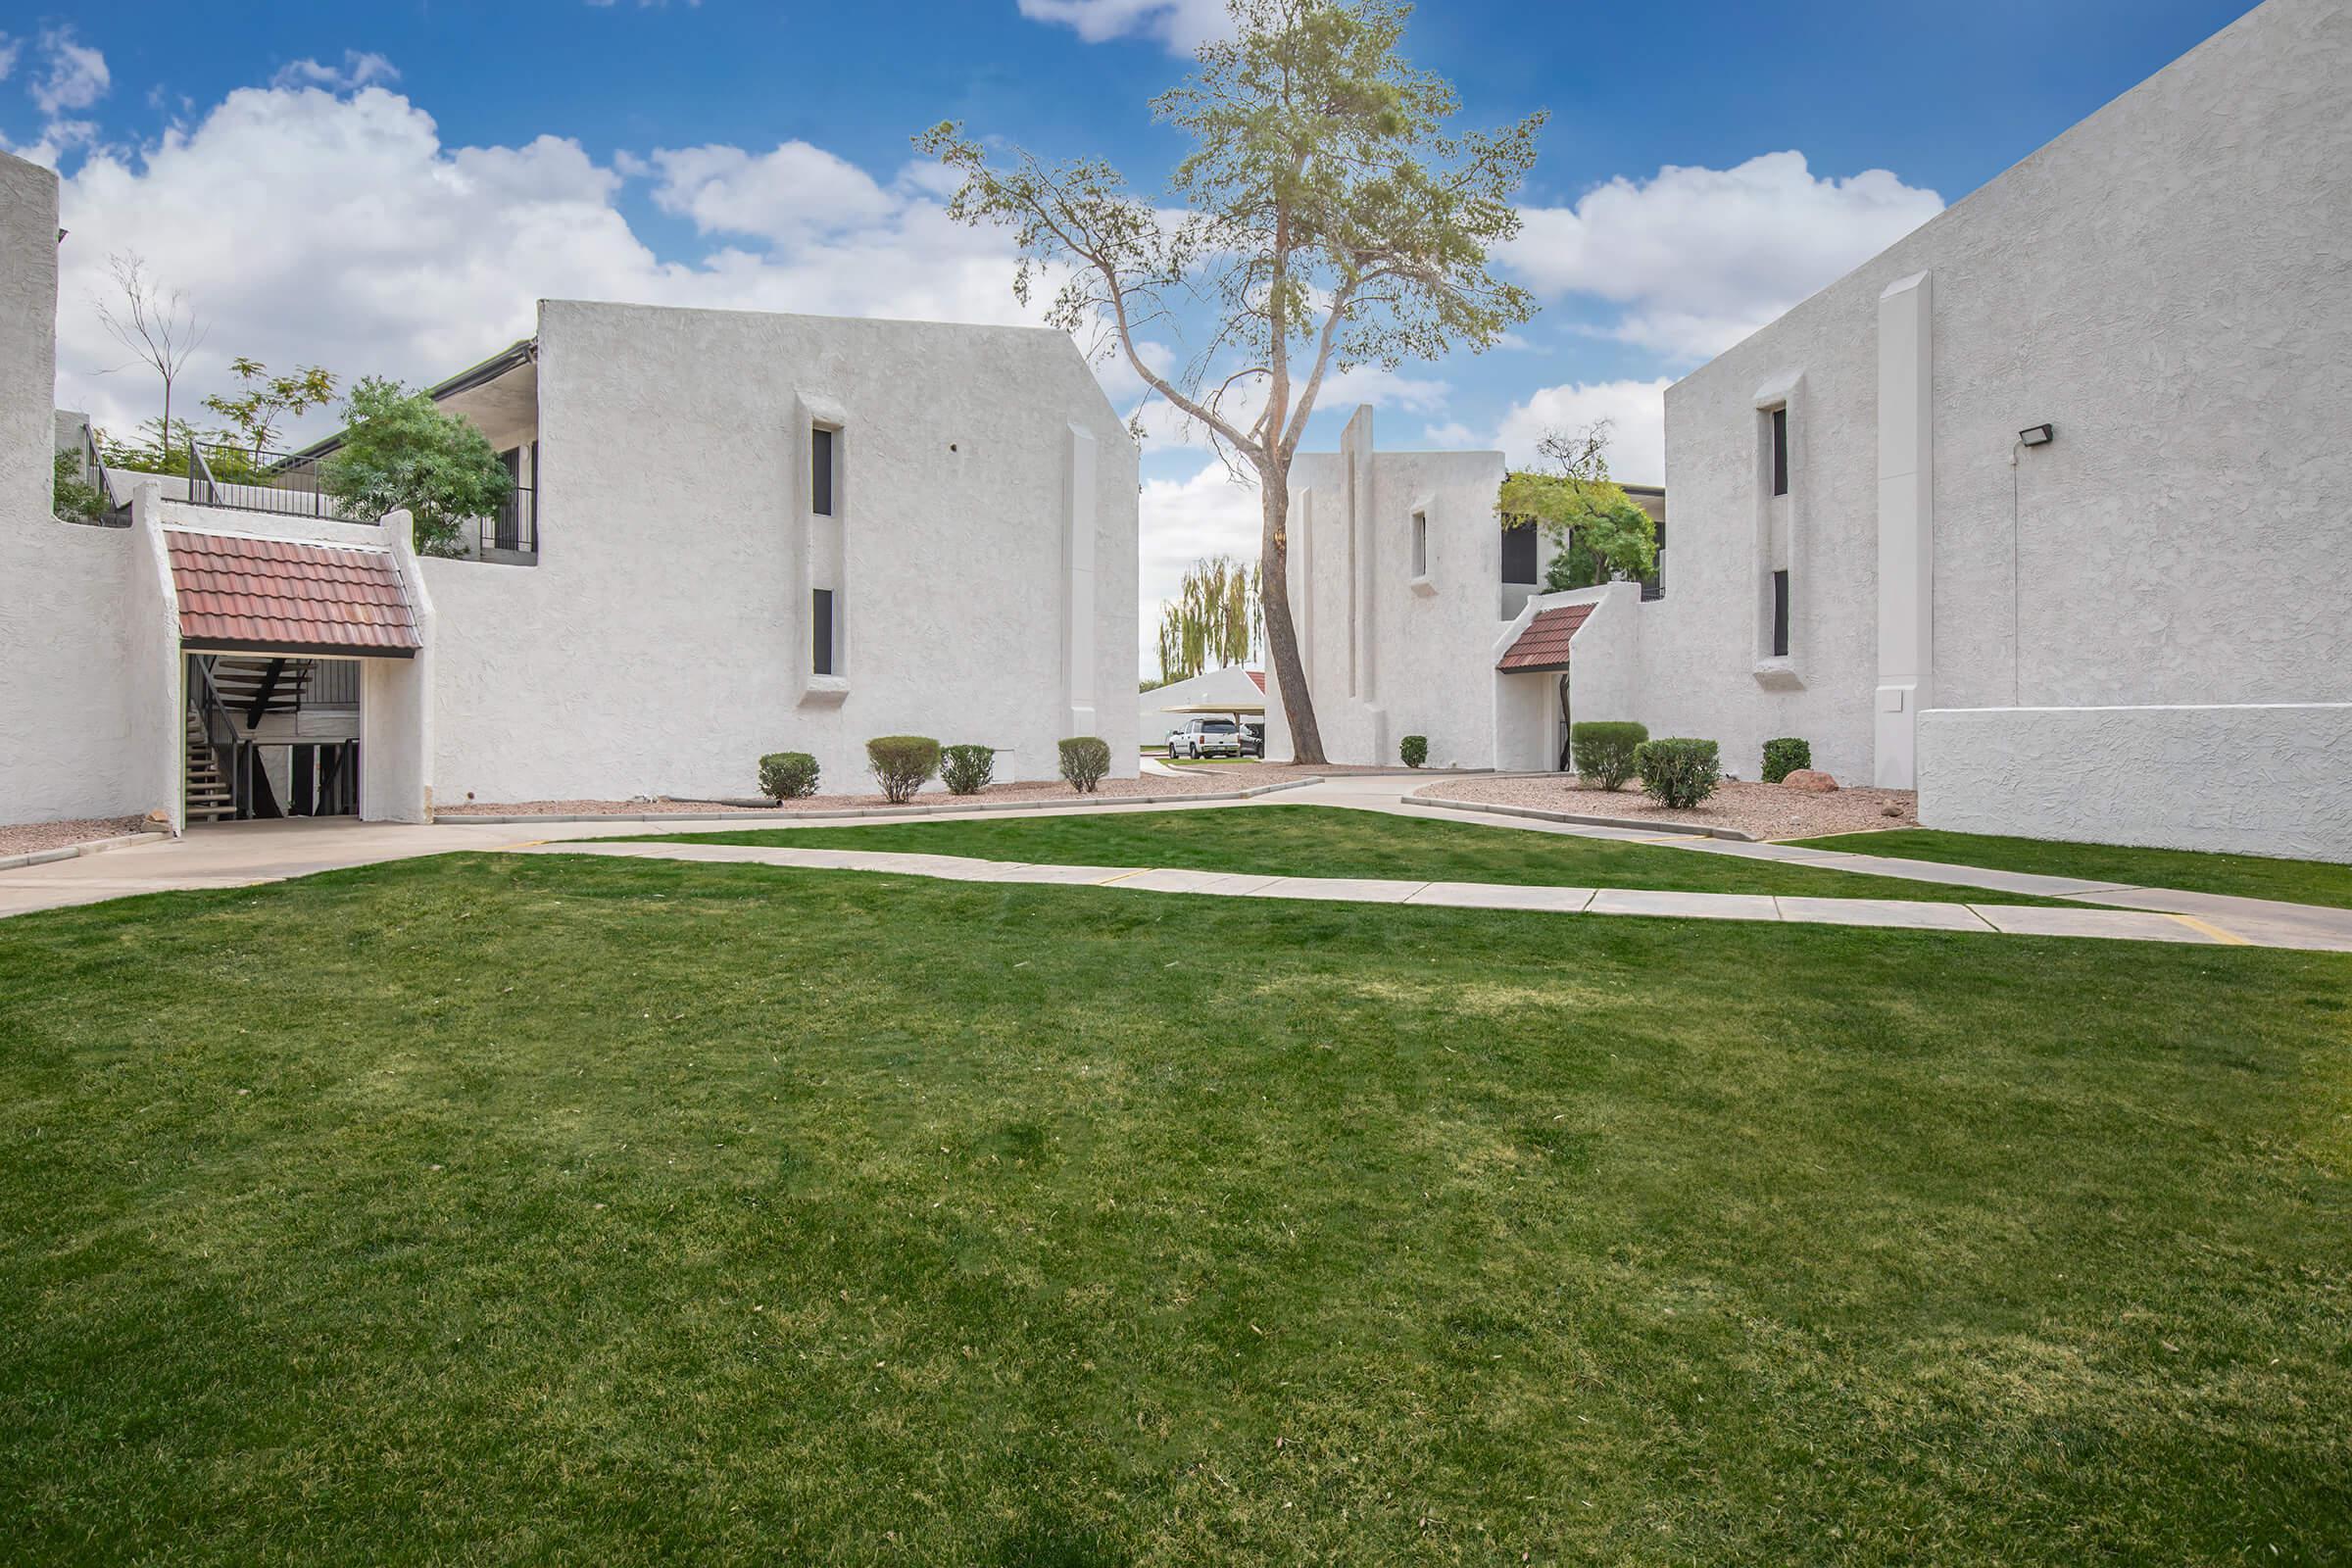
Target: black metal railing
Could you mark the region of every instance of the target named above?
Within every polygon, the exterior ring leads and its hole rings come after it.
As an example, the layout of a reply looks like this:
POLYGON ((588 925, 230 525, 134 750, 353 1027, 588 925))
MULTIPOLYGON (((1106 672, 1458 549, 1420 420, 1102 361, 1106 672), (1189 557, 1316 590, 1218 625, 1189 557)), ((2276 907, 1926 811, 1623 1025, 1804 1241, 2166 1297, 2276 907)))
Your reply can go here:
POLYGON ((536 556, 538 547, 534 487, 516 486, 495 514, 478 520, 478 553, 484 560, 509 560, 520 556, 536 556))
POLYGON ((224 443, 189 442, 185 469, 189 501, 195 505, 372 524, 380 519, 352 511, 325 489, 321 481, 320 459, 224 443))

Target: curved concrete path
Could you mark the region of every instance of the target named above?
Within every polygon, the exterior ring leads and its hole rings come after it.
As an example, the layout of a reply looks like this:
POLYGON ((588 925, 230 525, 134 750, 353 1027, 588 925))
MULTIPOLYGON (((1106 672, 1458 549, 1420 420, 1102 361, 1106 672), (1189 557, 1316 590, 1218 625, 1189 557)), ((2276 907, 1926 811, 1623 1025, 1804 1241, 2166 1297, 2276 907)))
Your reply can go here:
MULTIPOLYGON (((1983 888, 1988 892, 2052 897, 2167 917, 2144 925, 2142 939, 2196 941, 2352 953, 2352 910, 2093 882, 1659 831, 1597 827, 1443 808, 1398 794, 1406 774, 1341 773, 1248 800, 1121 802, 1080 807, 1048 805, 981 813, 927 810, 921 819, 935 821, 1143 811, 1243 809, 1289 804, 1316 805, 1441 820, 1469 821, 1518 831, 1635 842, 1697 853, 1811 865, 1888 878, 1983 888)), ((620 818, 525 824, 445 819, 428 827, 362 823, 346 818, 242 823, 196 829, 180 840, 149 843, 98 855, 0 872, 0 916, 176 889, 234 887, 394 859, 458 851, 495 851, 621 834, 662 831, 724 832, 793 825, 781 812, 727 819, 620 818)), ((1744 905, 1662 907, 1653 901, 1686 896, 1615 891, 1594 897, 1585 912, 1639 912, 1618 906, 1630 900, 1650 903, 1645 912, 1715 917, 1812 920, 1814 904, 1838 906, 1849 923, 1909 924, 1910 920, 1870 920, 1864 906, 1923 907, 1907 901, 1771 899, 1750 895, 1690 895, 1697 900, 1748 900, 1744 905)), ((1396 902, 1490 901, 1456 906, 1552 906, 1501 905, 1492 884, 1399 884, 1424 891, 1396 902)), ((1936 909, 2003 909, 2001 929, 2027 930, 2049 915, 2074 920, 2079 911, 1987 906, 1927 906, 1936 909)), ((850 827, 907 819, 878 816, 808 822, 809 826, 850 827)), ((1050 867, 1034 867, 1039 881, 1069 881, 1050 867)), ((1951 916, 1921 914, 1919 921, 1948 920, 1951 916)), ((1529 890, 1547 898, 1559 890, 1529 890)))
POLYGON ((1181 869, 996 861, 962 857, 870 851, 676 843, 554 841, 514 847, 510 853, 761 865, 786 868, 860 871, 973 882, 1081 886, 1167 894, 1427 906, 1574 914, 1661 916, 2229 945, 2237 939, 2185 916, 2129 910, 1586 888, 1501 884, 1286 876, 1181 869))

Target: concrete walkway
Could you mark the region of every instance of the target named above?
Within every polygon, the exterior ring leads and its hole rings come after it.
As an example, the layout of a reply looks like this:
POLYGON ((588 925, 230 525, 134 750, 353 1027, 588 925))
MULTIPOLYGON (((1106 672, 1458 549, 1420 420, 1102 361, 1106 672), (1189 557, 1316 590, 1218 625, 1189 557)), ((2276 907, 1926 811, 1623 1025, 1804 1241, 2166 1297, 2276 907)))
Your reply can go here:
MULTIPOLYGON (((1887 878, 1982 888, 1989 893, 2052 897, 2166 917, 2145 924, 2146 940, 2188 940, 2175 933, 2192 931, 2199 941, 2352 953, 2352 910, 2109 884, 1772 844, 1749 844, 1683 834, 1590 826, 1462 811, 1401 797, 1399 774, 1343 774, 1249 800, 1113 803, 965 813, 928 812, 921 820, 945 821, 1174 810, 1254 809, 1291 804, 1323 806, 1438 820, 1470 821, 1517 831, 1633 842, 1698 853, 1810 865, 1887 878)), ((361 823, 345 817, 230 824, 196 829, 183 838, 0 872, 0 916, 148 893, 247 885, 394 859, 460 851, 499 851, 554 841, 662 832, 660 822, 610 819, 523 825, 446 819, 429 827, 361 823)), ((2073 917, 2075 911, 2001 906, 1923 905, 1909 901, 1774 899, 1750 895, 1672 895, 1617 890, 1591 896, 1585 912, 1633 912, 1628 901, 1648 905, 1642 912, 1809 921, 1815 905, 1828 905, 1846 923, 1915 924, 1934 929, 1977 929, 1948 925, 1954 909, 2002 911, 1973 917, 1993 929, 2031 930, 2049 916, 2073 917), (1864 910, 1936 910, 1901 920, 1870 921, 1864 910), (1670 909, 1647 901, 1687 898, 1701 901, 1670 909)), ((1455 906, 1554 907, 1561 889, 1521 890, 1540 902, 1526 906, 1494 903, 1508 895, 1492 885, 1394 884, 1421 891, 1395 902, 1452 903, 1455 906)), ((675 830, 710 833, 792 826, 793 818, 782 813, 717 821, 679 821, 675 830)), ((874 825, 905 818, 871 817, 808 824, 832 827, 874 825)), ((1071 881, 1064 868, 1038 866, 1029 881, 1071 881)), ((1298 879, 1239 877, 1228 881, 1289 884, 1298 879)), ((1340 897, 1346 894, 1278 892, 1268 896, 1340 897)), ((1123 875, 1151 868, 1111 868, 1123 875)))
POLYGON ((1595 915, 1638 915, 2211 944, 2230 944, 2230 936, 2181 915, 2128 910, 1585 888, 1500 884, 1275 876, 1182 869, 1030 863, 894 852, 726 845, 561 841, 515 847, 512 853, 665 860, 887 873, 956 881, 1094 887, 1165 894, 1386 904, 1595 915))

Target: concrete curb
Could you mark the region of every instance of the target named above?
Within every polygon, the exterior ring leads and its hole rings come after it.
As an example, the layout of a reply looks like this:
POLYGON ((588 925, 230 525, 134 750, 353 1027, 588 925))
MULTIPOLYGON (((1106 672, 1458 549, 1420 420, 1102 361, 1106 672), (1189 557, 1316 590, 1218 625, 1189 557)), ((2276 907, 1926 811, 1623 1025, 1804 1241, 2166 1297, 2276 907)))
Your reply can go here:
POLYGON ((810 821, 882 818, 915 818, 988 811, 1022 811, 1052 808, 1190 804, 1245 800, 1325 782, 1320 776, 1284 781, 1235 792, 1191 792, 1167 795, 1101 797, 925 806, 858 808, 793 811, 770 808, 709 812, 678 812, 628 814, 446 814, 435 817, 436 826, 587 823, 649 824, 713 822, 757 822, 783 827, 810 821))
POLYGON ((0 858, 0 871, 58 861, 171 837, 163 831, 137 833, 59 847, 0 858))
POLYGON ((1661 823, 1657 821, 1566 812, 1490 803, 1478 803, 1408 794, 1399 798, 1402 805, 1436 807, 1459 811, 1543 820, 1578 825, 1605 827, 1670 836, 1701 836, 1744 843, 1763 842, 1740 830, 1684 823, 1661 823))

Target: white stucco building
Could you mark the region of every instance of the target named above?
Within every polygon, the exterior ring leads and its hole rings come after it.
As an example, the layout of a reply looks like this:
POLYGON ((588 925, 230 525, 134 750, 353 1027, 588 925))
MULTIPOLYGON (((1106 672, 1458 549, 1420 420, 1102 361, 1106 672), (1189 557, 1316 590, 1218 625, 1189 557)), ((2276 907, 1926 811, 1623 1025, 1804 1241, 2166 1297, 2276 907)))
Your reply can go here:
POLYGON ((306 459, 246 484, 110 472, 112 526, 71 525, 51 517, 57 229, 55 176, 0 155, 0 570, 11 590, 0 598, 0 822, 184 808, 193 787, 201 817, 224 794, 235 808, 357 809, 371 819, 421 820, 437 801, 751 795, 761 753, 812 752, 831 790, 865 790, 864 740, 906 731, 1000 748, 999 778, 1052 776, 1059 739, 1100 734, 1124 777, 1135 772, 1137 449, 1065 335, 1027 329, 544 301, 534 336, 435 390, 503 451, 518 484, 514 506, 468 532, 466 559, 417 558, 402 518, 341 520, 309 484, 306 459))
POLYGON ((1544 612, 1572 644, 1574 713, 1718 740, 1727 770, 1753 778, 1766 738, 1798 735, 1840 781, 1919 788, 1923 822, 1962 830, 2352 859, 2352 9, 2337 0, 2271 0, 1927 224, 1668 390, 1665 460, 1674 529, 1659 598, 1628 584, 1532 600, 1517 616, 1493 614, 1494 569, 1447 575, 1447 554, 1491 551, 1495 524, 1437 478, 1498 460, 1403 456, 1302 462, 1297 494, 1315 510, 1294 607, 1315 629, 1308 676, 1335 760, 1393 760, 1396 734, 1428 732, 1435 760, 1539 768, 1557 762, 1558 668, 1496 669, 1544 612), (1334 572, 1335 493, 1370 497, 1344 536, 1364 570, 1334 572), (1420 581, 1412 568, 1416 516, 1426 512, 1439 567, 1420 581))
POLYGON ((1184 721, 1188 713, 1174 710, 1233 705, 1233 711, 1255 714, 1265 704, 1266 677, 1263 671, 1228 665, 1141 693, 1139 701, 1139 743, 1146 747, 1164 742, 1168 733, 1184 721))

